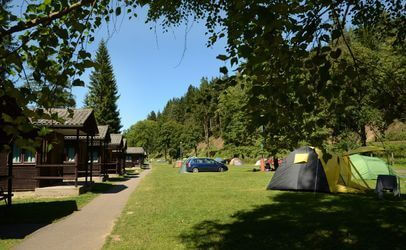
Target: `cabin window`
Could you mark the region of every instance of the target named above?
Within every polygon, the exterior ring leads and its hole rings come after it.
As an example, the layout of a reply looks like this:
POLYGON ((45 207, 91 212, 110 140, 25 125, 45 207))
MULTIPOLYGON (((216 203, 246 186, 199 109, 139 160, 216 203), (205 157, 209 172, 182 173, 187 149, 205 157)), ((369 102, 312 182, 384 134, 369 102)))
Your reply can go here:
POLYGON ((127 155, 126 158, 126 162, 132 162, 132 157, 129 155, 127 155))
POLYGON ((66 149, 66 161, 71 162, 75 162, 75 155, 76 157, 75 147, 73 146, 67 146, 66 149))
POLYGON ((20 148, 15 145, 13 145, 13 163, 20 163, 22 162, 21 159, 22 161, 21 157, 21 153, 22 153, 20 148))
POLYGON ((97 150, 93 150, 92 153, 92 155, 89 154, 89 159, 88 161, 90 164, 91 158, 94 163, 98 163, 99 161, 99 154, 97 150))
POLYGON ((35 158, 35 154, 33 152, 26 150, 25 149, 24 156, 24 162, 29 163, 35 163, 36 159, 35 158))

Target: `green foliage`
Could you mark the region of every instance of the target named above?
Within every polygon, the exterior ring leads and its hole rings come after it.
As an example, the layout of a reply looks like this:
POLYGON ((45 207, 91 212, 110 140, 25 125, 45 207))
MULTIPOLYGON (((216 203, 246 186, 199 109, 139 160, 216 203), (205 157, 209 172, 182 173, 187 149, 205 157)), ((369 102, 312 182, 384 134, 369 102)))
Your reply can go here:
POLYGON ((171 147, 168 151, 169 156, 173 159, 175 159, 179 157, 179 151, 176 149, 172 148, 171 147))
POLYGON ((202 131, 198 124, 189 121, 189 123, 184 124, 182 132, 180 136, 180 139, 182 143, 182 150, 187 152, 190 151, 194 150, 194 154, 196 157, 197 153, 197 146, 200 141, 202 137, 202 131))
POLYGON ((366 145, 366 138, 365 125, 378 129, 376 131, 384 131, 388 125, 392 123, 394 119, 403 117, 406 110, 406 99, 404 99, 406 84, 405 77, 406 57, 398 53, 397 50, 390 46, 393 37, 389 37, 373 42, 375 36, 368 35, 364 29, 359 29, 354 32, 347 33, 347 39, 351 46, 351 50, 343 46, 343 54, 340 60, 336 60, 332 61, 332 83, 339 94, 331 102, 331 116, 334 120, 332 126, 335 135, 339 134, 343 131, 350 130, 358 134, 361 138, 363 144, 366 145))
POLYGON ((247 85, 244 85, 240 82, 235 86, 230 86, 220 95, 218 104, 217 111, 220 115, 222 130, 222 136, 226 144, 231 144, 237 147, 242 146, 252 145, 255 133, 251 133, 248 129, 250 121, 247 113, 246 106, 248 102, 248 96, 245 90, 249 87, 242 87, 247 85))
POLYGON ((172 149, 172 153, 170 156, 175 159, 177 154, 178 153, 173 153, 173 150, 177 152, 177 149, 179 149, 181 140, 180 142, 181 135, 183 128, 183 126, 175 121, 170 120, 162 123, 159 128, 158 138, 158 142, 161 147, 164 151, 164 155, 166 160, 167 154, 169 149, 172 149))
POLYGON ((372 142, 368 144, 372 145, 385 148, 385 153, 389 154, 389 155, 393 154, 395 158, 405 158, 406 154, 406 141, 397 141, 389 142, 391 141, 388 141, 384 142, 372 142))
POLYGON ((147 119, 148 120, 156 121, 157 119, 156 113, 153 111, 152 110, 150 114, 148 114, 147 119))
POLYGON ((97 52, 95 62, 96 66, 95 70, 91 73, 90 77, 89 92, 85 99, 85 105, 90 108, 94 109, 96 121, 101 125, 109 125, 113 133, 118 133, 122 127, 117 102, 119 98, 116 81, 107 48, 105 43, 102 39, 97 52))
POLYGON ((124 135, 126 138, 129 146, 136 146, 143 147, 147 154, 149 154, 156 151, 158 144, 157 138, 158 134, 159 126, 156 121, 148 120, 143 120, 145 121, 140 121, 130 127, 128 130, 124 131, 124 135))
MULTIPOLYGON (((75 86, 84 84, 78 77, 88 68, 95 66, 83 45, 94 40, 94 32, 105 21, 127 12, 131 18, 136 7, 148 5, 148 21, 160 21, 166 31, 172 25, 179 25, 190 20, 205 20, 209 37, 208 45, 214 44, 218 39, 227 38, 227 54, 218 56, 219 60, 228 61, 237 68, 238 75, 226 79, 202 80, 200 88, 190 87, 185 97, 172 99, 161 113, 156 114, 156 119, 162 127, 167 122, 174 121, 187 127, 198 124, 193 139, 199 130, 209 150, 210 136, 223 137, 232 144, 251 144, 249 136, 260 133, 265 141, 265 149, 275 155, 283 149, 293 149, 302 140, 318 147, 348 131, 357 132, 365 145, 365 125, 373 125, 382 131, 394 118, 405 119, 405 39, 406 35, 405 8, 401 1, 380 0, 362 1, 321 1, 315 0, 293 1, 224 1, 220 0, 184 1, 118 0, 113 5, 110 0, 59 1, 30 1, 20 18, 2 5, 0 9, 1 65, 0 71, 1 79, 0 98, 4 96, 12 97, 22 109, 20 116, 38 118, 45 114, 30 111, 27 105, 33 103, 40 107, 50 108, 53 103, 46 97, 68 89, 70 84, 75 86), (218 109, 219 96, 228 86, 242 81, 241 90, 245 85, 246 104, 240 105, 244 112, 225 113, 218 109), (31 69, 33 80, 49 83, 50 88, 42 88, 39 96, 30 87, 20 88, 14 83, 27 80, 26 68, 31 69), (345 27, 353 27, 354 35, 345 31, 345 27), (226 121, 222 125, 222 115, 226 121)), ((21 123, 16 126, 1 126, 2 132, 12 138, 22 134, 21 123)), ((105 118, 105 122, 112 122, 113 131, 121 129, 117 110, 113 105, 110 109, 114 114, 105 118)), ((222 102, 223 108, 233 111, 233 107, 222 102)), ((224 74, 228 74, 228 69, 224 66, 219 70, 224 74)), ((166 151, 168 139, 166 133, 163 139, 166 151)))
MULTIPOLYGON (((182 97, 169 100, 161 114, 156 115, 153 110, 143 122, 156 120, 159 125, 156 132, 157 144, 150 152, 154 154, 161 152, 166 156, 169 152, 171 157, 180 157, 181 150, 183 155, 211 155, 217 152, 222 152, 221 148, 213 147, 211 138, 221 137, 225 138, 226 145, 234 150, 227 151, 227 155, 241 154, 256 157, 259 153, 253 153, 258 151, 258 145, 253 146, 257 139, 258 133, 251 133, 247 129, 249 122, 244 110, 247 100, 246 94, 243 90, 242 84, 235 87, 228 87, 230 80, 226 78, 209 80, 203 77, 201 84, 198 88, 190 86, 186 94, 182 97), (198 151, 197 145, 203 141, 204 148, 198 151), (173 149, 171 154, 170 149, 173 149)), ((134 134, 134 143, 138 144, 135 134, 143 134, 136 126, 139 122, 127 131, 127 136, 134 134)))
MULTIPOLYGON (((33 105, 40 108, 49 109, 60 105, 55 101, 54 97, 63 101, 70 98, 68 94, 71 84, 75 86, 84 85, 80 78, 85 70, 94 66, 91 60, 91 55, 85 50, 86 44, 94 41, 94 33, 102 24, 102 20, 107 21, 114 18, 121 13, 110 0, 56 1, 43 0, 45 1, 30 1, 20 4, 22 8, 8 8, 7 1, 1 1, 0 14, 0 99, 11 98, 21 110, 20 114, 14 117, 14 129, 10 129, 1 122, 0 131, 2 138, 11 138, 11 140, 1 140, 0 148, 20 137, 28 130, 27 126, 33 128, 27 121, 28 118, 32 119, 47 118, 47 114, 39 109, 33 111, 28 108, 33 105), (40 89, 30 86, 30 75, 35 82, 41 83, 40 89), (26 119, 16 119, 20 117, 26 119)), ((116 0, 117 4, 128 11, 130 16, 138 3, 134 0, 116 0)), ((68 106, 74 104, 69 101, 68 106)))
MULTIPOLYGON (((383 130, 394 118, 403 118, 406 110, 405 106, 404 53, 406 25, 404 21, 405 11, 404 5, 393 1, 317 1, 313 0, 299 1, 253 1, 178 1, 174 2, 146 1, 150 4, 149 21, 162 20, 164 27, 185 22, 193 15, 197 19, 204 19, 210 35, 208 45, 213 44, 222 37, 227 37, 227 54, 218 56, 218 60, 228 60, 234 65, 239 63, 237 81, 241 78, 249 83, 247 110, 252 131, 262 128, 268 151, 275 153, 282 149, 293 149, 302 140, 316 146, 321 146, 331 139, 349 130, 359 134, 362 144, 366 143, 365 125, 374 125, 383 130), (350 25, 357 32, 356 42, 343 30, 350 25), (368 38, 362 34, 370 34, 368 38)), ((239 131, 243 126, 237 122, 232 124, 232 131, 239 131)), ((226 75, 227 70, 223 67, 219 70, 226 75)), ((229 138, 233 138, 237 133, 231 133, 229 138)))
POLYGON ((403 130, 399 131, 393 131, 387 132, 385 136, 385 140, 392 141, 406 141, 406 130, 403 130))

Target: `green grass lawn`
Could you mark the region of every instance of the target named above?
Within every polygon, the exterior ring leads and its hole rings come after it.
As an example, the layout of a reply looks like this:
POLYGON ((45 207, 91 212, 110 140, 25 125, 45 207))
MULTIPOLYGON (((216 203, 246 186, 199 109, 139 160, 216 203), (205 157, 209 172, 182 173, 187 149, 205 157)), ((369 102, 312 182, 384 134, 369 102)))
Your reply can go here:
POLYGON ((54 222, 77 211, 97 196, 111 188, 114 184, 111 182, 107 182, 103 183, 95 183, 91 191, 79 196, 60 198, 17 198, 13 199, 13 204, 11 208, 7 208, 2 202, 0 206, 0 249, 10 249, 21 241, 22 241, 25 236, 46 225, 54 222))
MULTIPOLYGON (((403 249, 406 233, 406 201, 392 198, 386 196, 385 200, 378 200, 375 195, 328 194, 296 192, 266 191, 265 189, 273 173, 252 172, 252 167, 231 167, 230 171, 223 173, 178 174, 178 169, 167 165, 154 165, 152 172, 142 182, 131 197, 112 233, 108 238, 104 247, 106 249, 185 249, 189 248, 216 249, 312 249, 316 248, 341 249, 357 248, 372 249, 403 249)), ((405 180, 402 180, 403 191, 406 190, 405 180)))
POLYGON ((398 158, 400 159, 395 159, 395 161, 393 165, 394 168, 405 169, 406 171, 406 158, 398 158))

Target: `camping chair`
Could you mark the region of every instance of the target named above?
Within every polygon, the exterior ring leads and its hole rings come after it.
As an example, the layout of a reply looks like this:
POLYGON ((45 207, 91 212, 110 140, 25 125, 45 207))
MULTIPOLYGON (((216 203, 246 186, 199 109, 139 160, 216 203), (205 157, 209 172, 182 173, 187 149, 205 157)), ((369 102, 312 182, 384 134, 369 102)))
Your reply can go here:
POLYGON ((5 204, 8 205, 8 200, 9 194, 5 194, 4 191, 2 187, 0 187, 0 200, 4 200, 5 204))
POLYGON ((375 191, 378 195, 379 198, 383 198, 383 195, 384 191, 389 191, 393 192, 394 196, 401 196, 399 179, 397 176, 393 175, 378 175, 375 191))

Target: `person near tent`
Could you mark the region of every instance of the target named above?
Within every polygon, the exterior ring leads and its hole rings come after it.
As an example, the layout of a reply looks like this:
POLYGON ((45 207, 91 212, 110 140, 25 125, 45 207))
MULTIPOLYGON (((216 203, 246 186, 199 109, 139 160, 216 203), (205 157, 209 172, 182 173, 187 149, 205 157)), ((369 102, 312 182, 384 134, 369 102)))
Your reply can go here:
POLYGON ((272 156, 268 156, 267 160, 266 161, 266 165, 270 166, 269 167, 270 172, 271 171, 274 171, 273 162, 273 158, 272 156))
POLYGON ((265 165, 265 171, 271 171, 271 166, 268 160, 265 165))

